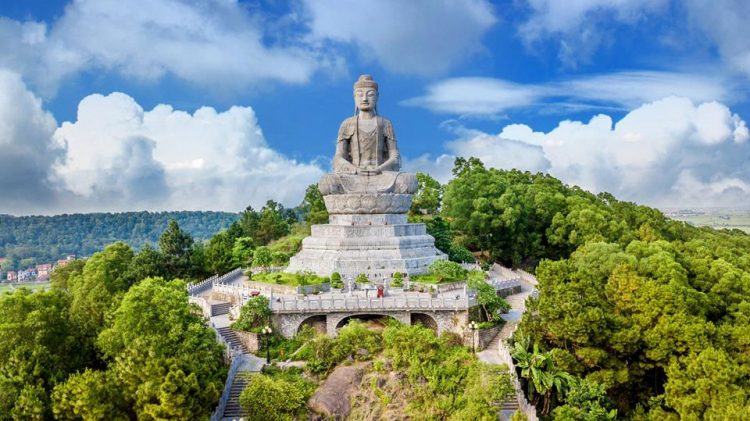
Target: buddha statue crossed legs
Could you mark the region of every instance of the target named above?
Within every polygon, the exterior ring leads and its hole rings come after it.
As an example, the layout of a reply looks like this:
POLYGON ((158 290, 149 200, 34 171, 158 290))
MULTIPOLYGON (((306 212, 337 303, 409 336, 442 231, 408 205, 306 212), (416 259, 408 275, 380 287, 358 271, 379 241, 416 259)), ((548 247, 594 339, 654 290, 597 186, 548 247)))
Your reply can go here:
MULTIPOLYGON (((401 161, 392 124, 389 120, 377 114, 378 84, 368 75, 362 75, 354 85, 355 115, 343 121, 339 130, 336 151, 333 161, 333 173, 324 175, 318 185, 323 196, 338 195, 375 194, 413 195, 417 189, 417 181, 414 174, 400 172, 401 161)), ((326 200, 327 204, 334 204, 334 200, 326 200)), ((372 213, 376 213, 377 209, 373 209, 372 213)))

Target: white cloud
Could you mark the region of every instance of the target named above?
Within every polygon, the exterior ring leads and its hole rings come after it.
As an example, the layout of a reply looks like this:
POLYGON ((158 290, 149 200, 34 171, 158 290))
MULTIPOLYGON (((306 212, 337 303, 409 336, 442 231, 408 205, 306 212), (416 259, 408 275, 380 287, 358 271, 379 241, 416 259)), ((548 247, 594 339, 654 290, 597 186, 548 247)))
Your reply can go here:
POLYGON ((65 8, 64 14, 49 27, 44 23, 15 21, 0 17, 0 64, 21 73, 45 94, 53 93, 63 78, 88 70, 110 70, 129 78, 152 81, 168 75, 206 87, 228 90, 268 81, 291 83, 305 83, 314 71, 325 64, 325 60, 310 47, 287 36, 288 43, 271 45, 266 39, 261 19, 235 0, 132 0, 125 3, 114 0, 76 0, 65 8))
POLYGON ((64 147, 52 141, 52 135, 57 125, 52 115, 43 109, 41 101, 28 90, 17 74, 0 69, 0 213, 19 213, 32 206, 50 206, 54 203, 57 181, 52 166, 64 159, 64 147))
POLYGON ((429 86, 425 95, 404 101, 403 105, 420 106, 436 112, 466 115, 495 115, 510 109, 548 104, 552 104, 558 108, 600 108, 607 105, 631 109, 645 103, 669 96, 683 96, 698 102, 716 100, 731 103, 737 94, 729 82, 721 78, 689 73, 658 71, 628 71, 607 74, 591 75, 538 84, 522 84, 494 78, 450 78, 435 83, 429 86))
POLYGON ((298 205, 308 185, 317 182, 323 171, 319 166, 295 161, 274 150, 265 139, 252 107, 235 106, 221 112, 209 107, 200 108, 191 114, 162 104, 146 111, 130 96, 120 93, 90 95, 80 102, 76 121, 58 124, 50 113, 44 110, 41 100, 28 90, 17 73, 0 70, 0 212, 13 214, 142 210, 217 210, 240 211, 250 204, 259 208, 270 198, 289 206, 298 205))
POLYGON ((574 68, 580 61, 586 61, 599 47, 608 42, 606 34, 607 28, 611 21, 629 24, 633 24, 643 19, 649 14, 665 10, 670 0, 583 0, 569 1, 547 0, 527 0, 531 13, 529 19, 519 27, 518 33, 530 48, 543 39, 554 39, 558 44, 558 56, 563 64, 574 68))
POLYGON ((526 0, 530 11, 528 19, 519 26, 518 33, 530 49, 537 49, 541 40, 551 40, 557 43, 558 56, 563 64, 574 68, 580 61, 585 61, 600 48, 612 42, 610 28, 613 22, 629 25, 634 28, 639 23, 653 17, 669 17, 669 27, 664 28, 664 34, 657 34, 672 40, 673 46, 684 50, 686 40, 691 40, 691 48, 702 48, 702 43, 706 41, 715 46, 722 60, 731 69, 750 77, 750 39, 743 29, 750 18, 750 2, 743 0, 716 0, 712 1, 698 0, 583 0, 569 1, 547 0, 526 0), (689 32, 697 29, 698 36, 689 32), (680 35, 671 34, 667 31, 674 31, 680 35))
POLYGON ((438 0, 401 1, 397 0, 374 1, 364 0, 305 0, 305 10, 310 16, 310 27, 314 39, 354 44, 360 48, 362 58, 376 60, 389 70, 400 73, 433 74, 443 72, 452 67, 460 60, 480 50, 482 37, 496 21, 492 6, 486 0, 462 0, 458 1, 438 0))
POLYGON ((718 48, 720 54, 725 62, 733 69, 742 73, 746 76, 750 76, 750 38, 744 29, 750 19, 750 2, 743 0, 717 0, 708 2, 700 0, 689 0, 685 2, 691 22, 708 36, 718 48))
POLYGON ((87 199, 92 210, 104 207, 96 201, 104 196, 109 210, 141 209, 213 209, 239 211, 249 204, 260 206, 268 199, 274 199, 288 205, 296 205, 304 193, 306 186, 317 181, 323 171, 318 166, 289 159, 271 148, 266 141, 252 108, 235 106, 221 113, 209 107, 200 108, 192 114, 174 109, 168 105, 159 105, 147 112, 130 97, 121 93, 114 93, 107 96, 91 95, 83 99, 79 105, 77 121, 63 123, 55 134, 55 139, 68 145, 68 161, 57 169, 70 190, 87 199))
MULTIPOLYGON (((565 120, 549 132, 536 132, 529 126, 518 124, 507 125, 496 135, 475 131, 463 131, 448 147, 453 156, 476 156, 495 167, 547 172, 569 183, 594 191, 608 191, 620 198, 660 206, 746 206, 750 201, 750 168, 746 165, 750 151, 748 129, 746 123, 724 105, 716 102, 707 102, 696 105, 687 98, 669 97, 637 107, 616 123, 608 115, 597 115, 587 122, 565 120)), ((442 156, 434 163, 424 156, 417 162, 444 179, 452 164, 452 156, 442 156)))

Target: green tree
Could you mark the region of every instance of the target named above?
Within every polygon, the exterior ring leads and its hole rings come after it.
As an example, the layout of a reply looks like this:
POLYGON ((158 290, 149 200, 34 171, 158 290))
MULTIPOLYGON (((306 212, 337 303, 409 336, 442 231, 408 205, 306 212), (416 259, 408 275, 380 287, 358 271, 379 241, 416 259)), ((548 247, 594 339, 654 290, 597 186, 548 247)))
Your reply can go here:
POLYGON ((554 409, 552 415, 555 420, 575 420, 586 421, 615 420, 617 417, 617 410, 611 409, 611 403, 606 394, 606 388, 602 385, 587 379, 572 378, 569 382, 569 388, 564 399, 565 404, 554 409))
POLYGON ((305 411, 307 400, 312 393, 313 387, 301 377, 273 377, 263 374, 259 374, 248 377, 248 383, 240 396, 240 402, 250 415, 249 419, 261 421, 270 420, 274 421, 298 419, 305 411))
POLYGON ((163 254, 149 245, 146 245, 134 256, 125 276, 131 284, 135 283, 148 277, 161 276, 168 277, 169 275, 166 270, 163 254))
POLYGON ((269 326, 271 322, 271 317, 272 313, 270 307, 270 303, 267 297, 263 296, 251 297, 240 309, 240 317, 232 325, 233 329, 259 333, 265 326, 269 326))
POLYGON ((0 420, 13 419, 51 419, 49 396, 53 388, 70 374, 97 362, 91 342, 69 318, 70 296, 65 291, 58 289, 33 293, 29 289, 23 288, 0 296, 0 331, 3 339, 0 343, 0 420))
POLYGON ((440 183, 426 173, 417 172, 416 176, 418 183, 418 189, 412 200, 412 204, 409 213, 412 215, 437 215, 440 208, 442 197, 442 187, 440 183))
POLYGON ((167 278, 191 278, 195 273, 195 271, 192 259, 194 242, 190 234, 182 230, 175 220, 171 220, 167 228, 159 239, 159 248, 162 255, 163 266, 163 270, 168 274, 167 278))
POLYGON ((133 409, 138 418, 159 419, 171 418, 192 419, 207 417, 217 401, 223 387, 224 376, 226 372, 223 366, 223 352, 214 335, 188 301, 185 283, 178 280, 168 282, 158 278, 147 278, 131 288, 124 296, 119 306, 112 314, 112 325, 100 333, 97 342, 99 348, 110 363, 109 367, 127 405, 133 409))
POLYGON ((232 248, 232 257, 233 265, 240 267, 249 267, 253 257, 254 241, 251 237, 241 237, 236 239, 232 248))
POLYGON ((543 405, 541 411, 542 415, 548 415, 553 395, 554 392, 559 400, 564 396, 569 385, 574 381, 572 376, 556 367, 551 352, 540 352, 538 344, 534 344, 533 349, 529 352, 527 341, 520 340, 515 343, 511 354, 514 359, 522 377, 527 379, 528 387, 528 396, 533 397, 532 401, 535 405, 543 398, 543 405))
POLYGON ((124 404, 119 388, 109 371, 87 370, 81 373, 70 376, 65 382, 56 386, 52 398, 54 415, 56 419, 67 420, 89 419, 94 420, 126 420, 130 419, 128 411, 124 404))
POLYGON ((229 231, 223 231, 211 238, 205 250, 207 269, 210 273, 218 275, 224 274, 237 267, 233 255, 233 249, 235 240, 229 231))
POLYGON ((74 260, 63 266, 59 266, 54 269, 50 275, 51 284, 52 288, 63 289, 67 290, 69 286, 69 280, 81 275, 86 260, 74 260))
POLYGON ((264 246, 262 246, 255 249, 253 256, 252 261, 254 267, 259 267, 264 268, 270 266, 272 262, 273 258, 272 254, 269 248, 264 246))
POLYGON ((132 249, 124 243, 115 243, 108 246, 102 251, 94 254, 86 261, 81 275, 69 280, 68 284, 72 294, 72 302, 70 312, 71 317, 79 326, 84 333, 92 338, 96 336, 103 327, 107 311, 119 301, 120 293, 125 292, 135 281, 129 274, 129 268, 134 256, 132 249))
POLYGON ((323 197, 318 188, 317 184, 312 184, 307 187, 303 201, 300 206, 302 213, 302 218, 309 224, 324 224, 328 222, 328 214, 323 197))

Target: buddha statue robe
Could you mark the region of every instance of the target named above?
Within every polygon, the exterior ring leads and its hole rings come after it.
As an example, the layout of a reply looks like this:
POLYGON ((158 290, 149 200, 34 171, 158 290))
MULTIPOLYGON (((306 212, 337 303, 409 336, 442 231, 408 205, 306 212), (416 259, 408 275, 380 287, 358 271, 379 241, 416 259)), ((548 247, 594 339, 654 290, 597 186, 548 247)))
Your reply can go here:
POLYGON ((376 115, 369 119, 364 119, 356 115, 343 121, 339 130, 336 151, 333 162, 333 173, 324 175, 318 184, 322 195, 362 193, 381 193, 414 194, 417 189, 417 181, 414 174, 400 172, 401 160, 392 124, 387 118, 376 115))

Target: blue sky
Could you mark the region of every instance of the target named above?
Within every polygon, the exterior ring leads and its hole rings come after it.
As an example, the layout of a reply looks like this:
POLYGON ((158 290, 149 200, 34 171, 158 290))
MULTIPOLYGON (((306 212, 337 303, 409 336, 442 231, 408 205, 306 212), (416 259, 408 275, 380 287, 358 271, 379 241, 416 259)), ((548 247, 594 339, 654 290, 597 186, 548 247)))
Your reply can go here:
POLYGON ((328 170, 339 123, 352 113, 351 85, 359 73, 371 73, 381 86, 379 112, 393 120, 406 169, 428 171, 442 181, 449 180, 452 160, 457 155, 478 156, 491 166, 547 172, 592 191, 609 191, 619 197, 661 207, 698 206, 747 207, 750 202, 750 147, 748 143, 750 42, 741 29, 750 17, 750 4, 745 1, 592 0, 436 1, 310 1, 158 0, 123 2, 105 0, 53 1, 29 0, 0 3, 0 193, 0 213, 57 213, 83 211, 187 209, 239 210, 248 204, 259 206, 269 197, 294 206, 307 186, 328 170))

